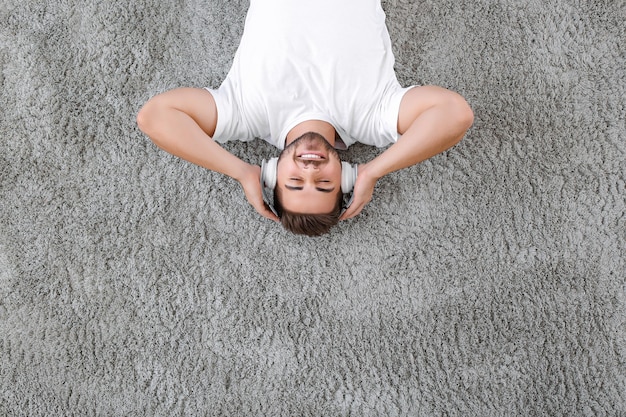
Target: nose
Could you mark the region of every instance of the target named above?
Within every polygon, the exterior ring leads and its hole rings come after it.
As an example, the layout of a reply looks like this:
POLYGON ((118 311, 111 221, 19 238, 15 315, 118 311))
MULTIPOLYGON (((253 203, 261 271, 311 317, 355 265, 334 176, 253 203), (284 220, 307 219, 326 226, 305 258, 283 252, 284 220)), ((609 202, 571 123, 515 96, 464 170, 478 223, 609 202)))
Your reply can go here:
POLYGON ((320 162, 316 161, 304 160, 306 161, 302 161, 303 167, 305 169, 313 168, 314 169, 319 169, 320 165, 320 162))

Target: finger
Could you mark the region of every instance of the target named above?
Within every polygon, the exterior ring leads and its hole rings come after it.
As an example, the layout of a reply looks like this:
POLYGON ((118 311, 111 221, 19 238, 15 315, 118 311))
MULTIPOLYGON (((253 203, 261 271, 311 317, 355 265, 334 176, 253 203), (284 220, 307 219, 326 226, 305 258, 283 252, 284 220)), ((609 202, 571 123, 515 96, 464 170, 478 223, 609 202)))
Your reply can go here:
POLYGON ((361 203, 360 201, 356 200, 353 199, 339 219, 341 221, 346 220, 352 217, 352 214, 361 203))
POLYGON ((355 204, 353 203, 340 218, 340 221, 350 219, 354 217, 360 213, 365 205, 366 204, 355 204))
POLYGON ((344 216, 339 220, 348 220, 356 216, 362 210, 352 210, 352 211, 344 213, 344 216))
POLYGON ((264 205, 263 204, 263 208, 259 209, 260 208, 256 208, 258 213, 262 215, 264 217, 276 222, 279 222, 280 220, 273 212, 264 205))
POLYGON ((340 217, 339 220, 342 221, 347 220, 351 214, 353 210, 352 208, 348 208, 340 217))
POLYGON ((274 221, 279 222, 280 220, 269 208, 260 196, 260 200, 256 197, 252 198, 247 198, 249 203, 258 213, 264 217, 274 221))
POLYGON ((352 217, 352 215, 356 209, 358 205, 358 203, 353 202, 340 217, 339 220, 341 221, 346 220, 352 217))

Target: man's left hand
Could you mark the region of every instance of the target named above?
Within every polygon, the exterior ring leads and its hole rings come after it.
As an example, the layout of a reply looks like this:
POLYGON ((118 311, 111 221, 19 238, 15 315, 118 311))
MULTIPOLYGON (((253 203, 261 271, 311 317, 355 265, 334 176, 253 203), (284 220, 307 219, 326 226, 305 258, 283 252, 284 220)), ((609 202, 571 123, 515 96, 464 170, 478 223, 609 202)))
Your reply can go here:
POLYGON ((359 214, 362 210, 372 199, 374 189, 378 179, 369 174, 366 163, 358 166, 358 173, 353 192, 353 200, 351 204, 339 219, 342 220, 346 220, 354 217, 359 214))

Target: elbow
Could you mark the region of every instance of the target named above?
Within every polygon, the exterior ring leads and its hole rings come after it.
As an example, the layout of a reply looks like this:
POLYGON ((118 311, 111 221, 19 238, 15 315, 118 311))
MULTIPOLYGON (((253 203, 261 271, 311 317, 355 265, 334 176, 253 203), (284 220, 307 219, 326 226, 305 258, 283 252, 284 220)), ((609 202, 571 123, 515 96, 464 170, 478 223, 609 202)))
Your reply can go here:
POLYGON ((474 122, 474 113, 472 109, 465 99, 461 96, 457 95, 450 105, 450 114, 453 115, 454 125, 456 128, 456 143, 460 142, 467 132, 470 129, 474 122))
POLYGON ((466 109, 463 118, 466 127, 465 130, 467 131, 473 125, 474 121, 474 113, 471 107, 466 102, 466 109))
POLYGON ((474 114, 472 109, 465 99, 459 95, 454 105, 457 122, 460 128, 464 133, 473 125, 474 121, 474 114))
POLYGON ((149 103, 146 103, 139 111, 136 117, 136 121, 137 125, 142 132, 150 136, 149 132, 150 132, 153 118, 151 112, 149 103))
POLYGON ((145 104, 139 111, 136 116, 136 121, 138 128, 154 142, 158 147, 163 146, 160 142, 161 135, 160 132, 160 120, 162 117, 162 113, 160 110, 158 102, 153 99, 145 104))

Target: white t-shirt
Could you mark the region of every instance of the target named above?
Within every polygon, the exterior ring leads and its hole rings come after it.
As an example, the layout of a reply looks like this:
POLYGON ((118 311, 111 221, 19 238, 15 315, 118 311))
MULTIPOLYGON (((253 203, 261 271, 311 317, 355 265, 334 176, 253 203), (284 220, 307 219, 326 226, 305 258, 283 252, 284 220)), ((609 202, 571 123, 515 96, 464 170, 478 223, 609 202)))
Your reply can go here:
POLYGON ((407 89, 399 85, 394 70, 394 59, 384 13, 379 0, 251 0, 240 45, 237 51, 230 72, 218 90, 210 90, 217 101, 218 121, 214 137, 216 141, 264 139, 282 150, 288 132, 299 123, 308 120, 324 120, 333 125, 346 146, 358 142, 381 147, 397 141, 397 120, 400 101, 407 89))

